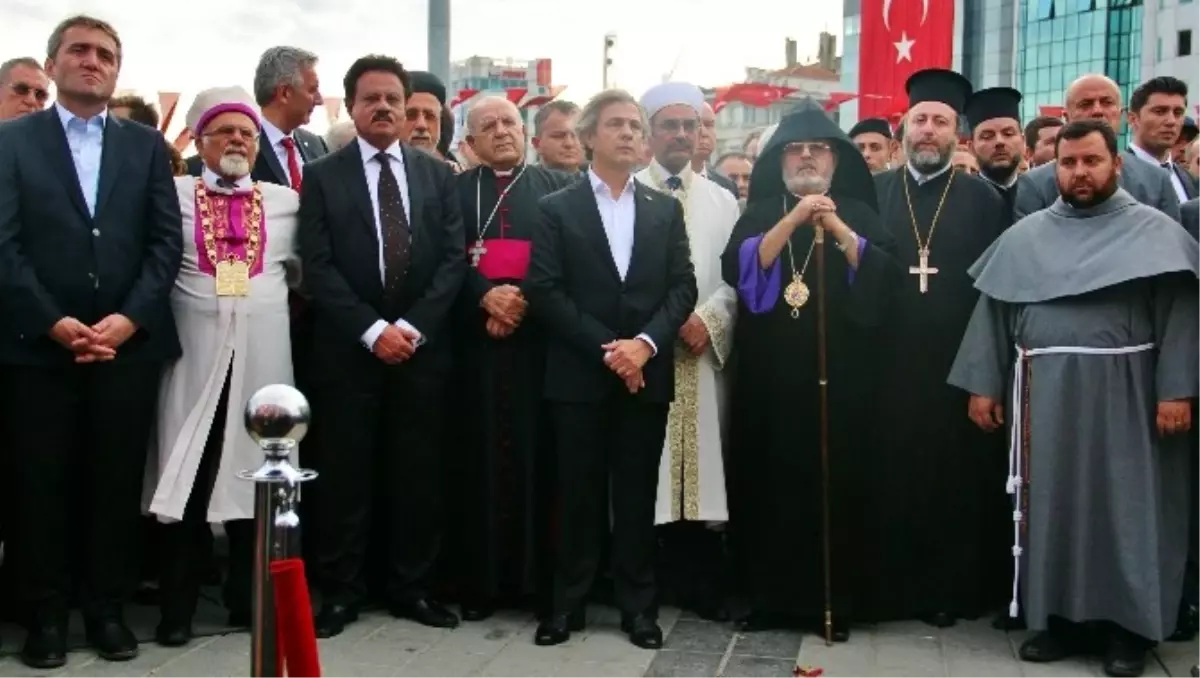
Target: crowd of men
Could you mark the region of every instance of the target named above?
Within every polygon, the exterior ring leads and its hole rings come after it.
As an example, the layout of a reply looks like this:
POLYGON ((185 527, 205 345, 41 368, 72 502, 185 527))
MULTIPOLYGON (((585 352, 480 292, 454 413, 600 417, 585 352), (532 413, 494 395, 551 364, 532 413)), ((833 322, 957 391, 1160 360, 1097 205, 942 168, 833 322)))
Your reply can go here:
POLYGON ((291 46, 267 49, 255 70, 253 92, 229 85, 201 91, 185 116, 197 154, 181 159, 158 130, 155 111, 136 98, 112 99, 125 54, 115 27, 88 16, 65 19, 49 37, 46 60, 13 59, 0 68, 0 400, 4 472, 2 531, 7 600, 28 631, 20 658, 36 669, 65 664, 68 610, 82 609, 88 642, 103 659, 130 660, 139 650, 122 612, 141 577, 158 581, 159 644, 185 646, 212 555, 212 524, 222 523, 230 548, 223 590, 231 625, 249 622, 253 487, 235 476, 260 461, 234 410, 264 384, 296 384, 311 400, 314 419, 299 460, 321 473, 303 498, 304 556, 319 599, 314 622, 319 637, 339 635, 369 603, 435 628, 488 618, 499 608, 528 608, 540 615, 534 643, 556 646, 586 626, 585 604, 610 589, 624 631, 639 648, 662 647, 656 609, 666 601, 753 631, 800 627, 846 642, 855 624, 916 618, 938 628, 999 611, 995 626, 1035 630, 1019 653, 1031 663, 1099 653, 1110 676, 1140 676, 1152 644, 1196 635, 1197 145, 1187 138, 1187 86, 1172 77, 1147 80, 1124 102, 1111 79, 1088 74, 1067 88, 1064 119, 1038 118, 1021 127, 1019 91, 975 88, 961 74, 933 68, 912 75, 902 125, 863 119, 847 134, 807 99, 739 151, 714 158, 716 117, 697 86, 668 81, 637 97, 610 89, 579 106, 555 101, 537 112, 533 143, 541 162, 528 158, 522 113, 503 96, 472 101, 463 145, 453 150, 445 84, 381 54, 356 59, 341 83, 349 118, 321 138, 303 129, 322 97, 317 55, 291 46))

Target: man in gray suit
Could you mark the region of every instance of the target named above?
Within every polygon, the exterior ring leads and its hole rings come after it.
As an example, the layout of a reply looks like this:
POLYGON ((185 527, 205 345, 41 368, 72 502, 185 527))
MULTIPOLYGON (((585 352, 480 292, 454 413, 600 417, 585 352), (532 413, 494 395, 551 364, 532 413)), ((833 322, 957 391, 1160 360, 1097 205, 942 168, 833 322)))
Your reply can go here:
POLYGON ((1193 198, 1181 206, 1182 224, 1194 238, 1200 239, 1200 198, 1193 198))
MULTIPOLYGON (((1089 118, 1105 120, 1115 130, 1120 130, 1122 103, 1119 87, 1111 79, 1099 74, 1088 74, 1074 81, 1066 92, 1066 114, 1068 121, 1089 118)), ((1179 222, 1180 216, 1179 201, 1169 175, 1161 169, 1142 161, 1126 149, 1121 153, 1123 164, 1118 179, 1118 184, 1140 202, 1158 209, 1179 222)), ((1014 221, 1051 205, 1059 196, 1056 180, 1056 164, 1052 162, 1033 169, 1021 176, 1017 185, 1017 193, 1014 205, 1014 221)))

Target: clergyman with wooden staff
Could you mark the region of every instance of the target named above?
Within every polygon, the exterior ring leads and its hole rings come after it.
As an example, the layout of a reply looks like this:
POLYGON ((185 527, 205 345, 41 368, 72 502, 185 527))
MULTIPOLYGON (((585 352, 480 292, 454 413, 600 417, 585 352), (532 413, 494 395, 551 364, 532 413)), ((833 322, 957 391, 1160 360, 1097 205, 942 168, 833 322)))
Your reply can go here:
POLYGON ((731 403, 731 431, 730 510, 736 550, 743 562, 752 613, 740 623, 745 632, 782 627, 818 628, 828 640, 846 641, 854 609, 860 535, 856 507, 861 504, 863 436, 864 403, 874 402, 875 346, 885 336, 879 330, 891 292, 903 276, 894 256, 893 240, 880 225, 871 173, 858 150, 817 105, 807 102, 784 118, 755 163, 747 208, 738 222, 723 257, 723 278, 739 292, 739 319, 735 339, 739 354, 739 373, 731 403), (819 276, 814 251, 822 247, 824 276, 819 276), (826 379, 822 380, 819 347, 824 343, 826 379), (826 322, 818 323, 818 302, 823 296, 826 322))

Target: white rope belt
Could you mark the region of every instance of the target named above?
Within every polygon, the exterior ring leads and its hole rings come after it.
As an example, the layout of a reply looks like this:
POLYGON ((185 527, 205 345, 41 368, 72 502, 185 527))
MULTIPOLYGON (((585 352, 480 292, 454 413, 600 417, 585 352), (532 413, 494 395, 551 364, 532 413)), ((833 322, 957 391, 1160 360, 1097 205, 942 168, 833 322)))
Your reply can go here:
POLYGON ((1014 544, 1012 548, 1014 570, 1009 615, 1014 618, 1018 616, 1019 604, 1020 559, 1023 552, 1021 541, 1021 527, 1024 517, 1022 509, 1022 494, 1028 471, 1023 465, 1023 402, 1025 375, 1024 359, 1047 355, 1088 355, 1103 356, 1124 355, 1144 352, 1156 348, 1152 342, 1133 346, 1107 348, 1060 346, 1029 349, 1018 346, 1015 373, 1012 390, 1011 434, 1009 458, 1009 472, 1006 488, 1007 493, 1013 496, 1014 544))

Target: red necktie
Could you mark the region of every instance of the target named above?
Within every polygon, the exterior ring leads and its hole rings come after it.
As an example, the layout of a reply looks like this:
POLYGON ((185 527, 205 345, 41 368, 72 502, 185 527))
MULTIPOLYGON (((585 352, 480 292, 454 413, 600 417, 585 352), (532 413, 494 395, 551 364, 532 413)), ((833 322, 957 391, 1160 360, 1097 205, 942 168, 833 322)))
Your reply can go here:
POLYGON ((294 139, 289 136, 285 136, 280 140, 286 151, 287 157, 288 171, 290 178, 291 188, 297 192, 301 190, 302 177, 298 155, 296 151, 294 139))

